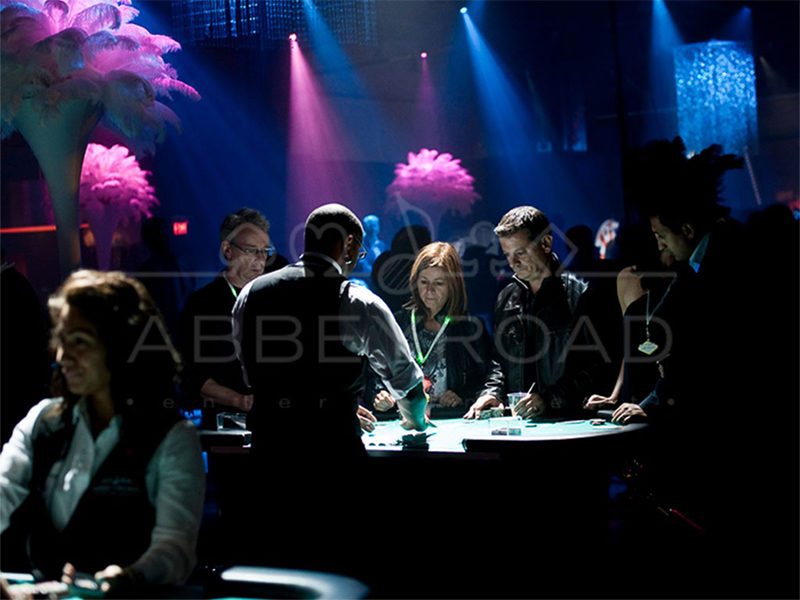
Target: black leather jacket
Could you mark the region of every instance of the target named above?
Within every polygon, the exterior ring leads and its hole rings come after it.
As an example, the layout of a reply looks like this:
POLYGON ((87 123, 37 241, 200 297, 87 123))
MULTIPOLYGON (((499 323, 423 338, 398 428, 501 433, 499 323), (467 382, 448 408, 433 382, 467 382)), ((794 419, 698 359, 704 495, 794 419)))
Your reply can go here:
POLYGON ((597 336, 598 327, 592 325, 592 319, 600 319, 603 315, 593 315, 588 284, 571 273, 564 271, 544 280, 538 292, 534 294, 526 283, 515 277, 499 294, 495 303, 493 357, 483 392, 505 402, 507 392, 526 392, 535 381, 535 391, 544 397, 551 412, 559 413, 579 411, 585 398, 607 382, 612 365, 604 344, 597 336))

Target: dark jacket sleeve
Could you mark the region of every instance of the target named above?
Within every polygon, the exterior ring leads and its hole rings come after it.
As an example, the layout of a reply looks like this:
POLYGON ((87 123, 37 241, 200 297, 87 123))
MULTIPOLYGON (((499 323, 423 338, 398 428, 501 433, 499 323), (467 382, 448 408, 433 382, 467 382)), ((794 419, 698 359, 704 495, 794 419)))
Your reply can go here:
POLYGON ((610 343, 603 325, 609 317, 604 311, 604 304, 598 301, 593 288, 589 287, 580 297, 575 313, 569 346, 567 350, 565 371, 557 382, 542 391, 550 407, 556 410, 564 409, 570 411, 580 410, 585 399, 598 389, 605 389, 611 385, 619 369, 618 363, 609 352, 610 343))
POLYGON ((452 331, 448 337, 447 361, 448 387, 460 397, 466 401, 473 401, 479 396, 484 386, 487 372, 491 365, 490 350, 491 344, 486 325, 482 319, 475 316, 467 316, 455 318, 452 331))
POLYGON ((493 329, 495 337, 489 340, 488 359, 483 385, 476 398, 485 395, 490 395, 503 403, 506 398, 506 378, 504 370, 504 359, 497 350, 503 346, 497 341, 498 325, 507 316, 503 310, 509 294, 509 287, 502 289, 495 302, 495 308, 493 318, 493 329))

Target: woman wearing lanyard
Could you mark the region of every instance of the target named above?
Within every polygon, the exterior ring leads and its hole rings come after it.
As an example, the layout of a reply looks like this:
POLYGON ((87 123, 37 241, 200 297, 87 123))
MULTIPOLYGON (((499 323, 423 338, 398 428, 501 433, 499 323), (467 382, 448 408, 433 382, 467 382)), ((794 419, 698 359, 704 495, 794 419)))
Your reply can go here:
MULTIPOLYGON (((395 317, 405 335, 412 353, 423 370, 426 389, 432 404, 447 408, 469 405, 482 386, 488 362, 488 334, 482 320, 468 315, 466 293, 461 261, 455 248, 448 243, 434 242, 423 247, 415 259, 409 278, 411 297, 395 317)), ((372 399, 375 409, 384 411, 394 407, 394 398, 380 385, 376 388, 368 384, 364 398, 372 399)))

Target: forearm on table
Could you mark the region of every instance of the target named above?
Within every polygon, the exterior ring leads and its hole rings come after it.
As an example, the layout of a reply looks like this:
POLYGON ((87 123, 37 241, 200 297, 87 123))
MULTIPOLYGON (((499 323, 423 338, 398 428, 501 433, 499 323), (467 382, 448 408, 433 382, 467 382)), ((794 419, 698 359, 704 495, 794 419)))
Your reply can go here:
POLYGON ((218 383, 213 379, 210 378, 205 381, 200 389, 200 393, 203 399, 213 401, 211 403, 234 407, 239 407, 243 397, 242 394, 233 389, 218 383))
POLYGON ((612 376, 614 388, 613 394, 618 394, 622 384, 622 368, 618 369, 608 359, 597 357, 576 359, 575 356, 567 356, 567 366, 565 372, 552 387, 555 394, 561 397, 561 407, 575 409, 582 408, 584 401, 598 390, 607 389, 612 383, 612 376))
POLYGON ((425 422, 425 408, 427 404, 427 398, 425 394, 422 382, 416 385, 397 401, 397 405, 402 417, 410 422, 420 424, 425 422))
POLYGON ((488 372, 485 381, 482 386, 478 391, 478 397, 487 395, 492 396, 497 400, 502 401, 505 397, 505 378, 501 364, 494 359, 490 364, 488 372))
MULTIPOLYGON (((127 567, 144 583, 158 585, 182 585, 191 574, 197 562, 195 549, 188 551, 185 539, 174 538, 172 539, 165 539, 151 545, 145 553, 134 563, 127 567)), ((196 537, 192 545, 196 545, 196 537)))

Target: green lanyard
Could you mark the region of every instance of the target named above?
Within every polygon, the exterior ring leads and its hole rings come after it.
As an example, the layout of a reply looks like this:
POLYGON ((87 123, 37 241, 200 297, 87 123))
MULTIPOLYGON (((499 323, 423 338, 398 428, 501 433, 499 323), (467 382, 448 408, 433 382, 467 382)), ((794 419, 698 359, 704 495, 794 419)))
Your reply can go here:
POLYGON ((225 274, 223 274, 223 278, 224 278, 227 284, 235 299, 238 298, 238 295, 235 289, 235 288, 230 282, 225 274))
POLYGON ((445 317, 443 324, 424 356, 423 356, 416 327, 416 310, 412 308, 411 318, 412 330, 416 353, 416 360, 422 366, 429 356, 432 350, 446 329, 451 319, 449 316, 445 317))

